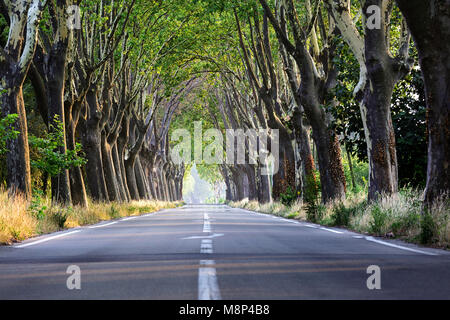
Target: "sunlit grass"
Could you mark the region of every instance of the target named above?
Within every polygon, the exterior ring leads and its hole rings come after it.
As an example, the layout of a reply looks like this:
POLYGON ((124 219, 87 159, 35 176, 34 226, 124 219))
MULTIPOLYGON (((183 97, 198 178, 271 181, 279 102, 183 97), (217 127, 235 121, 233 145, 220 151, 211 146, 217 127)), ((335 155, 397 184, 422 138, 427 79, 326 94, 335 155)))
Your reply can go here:
POLYGON ((167 208, 174 208, 180 205, 182 202, 142 201, 134 201, 127 203, 98 203, 90 201, 88 208, 76 207, 64 207, 56 205, 52 205, 51 200, 47 198, 40 198, 29 203, 20 196, 12 197, 8 197, 7 192, 0 190, 0 244, 8 244, 26 239, 40 234, 44 234, 70 228, 93 224, 103 221, 138 215, 153 212, 167 208))

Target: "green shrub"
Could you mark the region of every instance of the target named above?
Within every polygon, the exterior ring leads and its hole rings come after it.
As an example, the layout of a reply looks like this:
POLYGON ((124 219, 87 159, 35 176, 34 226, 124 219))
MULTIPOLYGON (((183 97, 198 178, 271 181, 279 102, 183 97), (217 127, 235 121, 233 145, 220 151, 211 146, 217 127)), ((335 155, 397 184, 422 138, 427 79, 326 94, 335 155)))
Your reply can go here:
POLYGON ((110 217, 112 218, 110 219, 116 219, 120 218, 120 213, 118 209, 116 208, 114 204, 112 205, 111 206, 109 212, 108 212, 110 217))
POLYGON ((15 139, 16 139, 20 132, 16 130, 15 131, 14 124, 16 123, 18 119, 18 115, 16 114, 9 114, 4 118, 0 118, 0 156, 8 151, 6 147, 8 141, 15 139))
POLYGON ((60 229, 64 229, 66 221, 67 221, 70 211, 68 210, 57 210, 52 216, 52 218, 55 223, 60 229))
POLYGON ((383 211, 378 205, 376 205, 372 208, 371 212, 371 216, 372 220, 370 223, 370 232, 373 233, 378 234, 382 233, 382 231, 384 227, 388 217, 387 211, 383 211))
POLYGON ((436 235, 436 225, 431 214, 429 212, 425 212, 422 216, 421 218, 420 225, 421 226, 420 241, 423 244, 427 244, 431 243, 436 235))
POLYGON ((34 136, 30 134, 29 139, 30 147, 36 151, 37 158, 30 161, 32 167, 48 174, 53 177, 58 175, 65 170, 85 165, 87 162, 81 150, 82 149, 81 144, 76 143, 75 150, 67 149, 64 154, 59 151, 65 146, 64 139, 64 124, 60 121, 58 116, 55 116, 53 123, 48 125, 50 129, 42 138, 34 136))
POLYGON ((332 224, 338 226, 348 226, 350 222, 350 218, 353 211, 350 209, 346 208, 344 204, 340 202, 337 206, 333 207, 333 213, 331 217, 332 219, 332 224))
POLYGON ((286 193, 280 193, 280 201, 283 205, 287 206, 291 206, 293 203, 293 202, 297 200, 298 196, 298 195, 293 188, 290 187, 292 186, 288 186, 286 193))
POLYGON ((420 215, 415 212, 411 212, 406 215, 407 216, 402 216, 398 218, 391 224, 391 228, 392 232, 396 235, 407 234, 409 230, 410 231, 413 230, 420 225, 420 215))

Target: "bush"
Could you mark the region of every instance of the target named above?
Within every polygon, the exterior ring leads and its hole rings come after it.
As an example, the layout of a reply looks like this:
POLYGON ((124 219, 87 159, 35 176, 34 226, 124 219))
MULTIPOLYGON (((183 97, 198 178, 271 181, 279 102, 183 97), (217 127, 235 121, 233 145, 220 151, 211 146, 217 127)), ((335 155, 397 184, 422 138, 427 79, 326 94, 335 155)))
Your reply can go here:
POLYGON ((111 219, 116 219, 120 218, 120 213, 118 209, 117 210, 114 204, 112 204, 109 211, 109 215, 111 219))
POLYGON ((280 193, 280 201, 283 205, 288 206, 290 206, 297 200, 298 196, 298 195, 293 188, 290 187, 292 186, 288 186, 286 193, 280 193))
POLYGON ((338 205, 333 208, 333 213, 331 217, 333 222, 332 221, 333 225, 338 226, 348 226, 350 222, 350 218, 352 213, 352 209, 347 209, 343 203, 339 203, 338 205))
POLYGON ((421 225, 420 242, 423 244, 428 244, 432 243, 433 240, 436 235, 436 225, 431 214, 428 212, 426 212, 422 215, 420 225, 421 225))
POLYGON ((53 212, 52 219, 59 229, 64 229, 65 227, 66 222, 68 218, 70 211, 69 209, 65 210, 63 209, 59 209, 59 210, 54 213, 53 212))
POLYGON ((388 217, 387 212, 382 210, 379 205, 376 205, 372 208, 371 213, 372 220, 370 223, 370 232, 373 233, 378 234, 382 233, 382 231, 385 225, 386 221, 388 217))

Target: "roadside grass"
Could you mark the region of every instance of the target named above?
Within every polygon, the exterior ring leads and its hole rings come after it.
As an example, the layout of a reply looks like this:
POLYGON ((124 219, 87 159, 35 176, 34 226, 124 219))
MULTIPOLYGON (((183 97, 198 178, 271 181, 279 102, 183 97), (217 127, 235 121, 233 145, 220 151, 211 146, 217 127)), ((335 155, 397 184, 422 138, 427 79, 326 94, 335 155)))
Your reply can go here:
POLYGON ((141 201, 134 201, 127 203, 98 203, 90 201, 87 208, 77 207, 64 207, 52 204, 50 199, 37 196, 30 203, 20 196, 13 197, 9 197, 6 191, 0 190, 0 244, 10 244, 14 242, 21 241, 31 237, 85 225, 95 224, 99 222, 154 212, 162 209, 179 207, 183 202, 141 201))
MULTIPOLYGON (((438 248, 450 249, 450 202, 447 198, 437 202, 429 212, 422 212, 422 191, 409 188, 404 188, 397 195, 389 197, 382 197, 379 201, 367 203, 367 193, 363 191, 356 193, 350 193, 344 201, 325 205, 320 204, 321 218, 318 223, 325 226, 340 227, 364 234, 396 239, 438 248)), ((227 203, 231 206, 297 220, 308 221, 306 204, 298 200, 288 207, 276 202, 263 204, 245 199, 241 201, 227 203)))

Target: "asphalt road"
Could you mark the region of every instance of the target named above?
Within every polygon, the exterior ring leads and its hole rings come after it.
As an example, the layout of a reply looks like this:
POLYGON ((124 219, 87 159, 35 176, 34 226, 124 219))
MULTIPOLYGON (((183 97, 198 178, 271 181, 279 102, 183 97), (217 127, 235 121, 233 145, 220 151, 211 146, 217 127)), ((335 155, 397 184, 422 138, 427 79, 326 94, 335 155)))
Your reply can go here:
POLYGON ((133 299, 196 300, 219 299, 230 300, 339 299, 450 299, 450 255, 447 251, 423 248, 400 242, 372 238, 343 230, 283 219, 239 209, 212 206, 190 206, 162 211, 148 215, 74 229, 33 239, 11 246, 0 247, 0 299, 133 299), (367 285, 370 276, 369 283, 381 287, 370 290, 367 285), (372 271, 369 266, 379 266, 379 273, 372 271), (80 271, 80 278, 76 273, 67 273, 67 269, 80 271), (80 284, 80 289, 68 289, 68 282, 70 287, 80 284))

